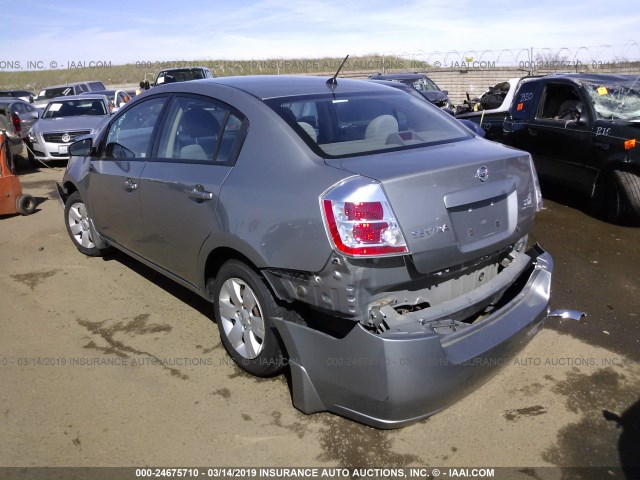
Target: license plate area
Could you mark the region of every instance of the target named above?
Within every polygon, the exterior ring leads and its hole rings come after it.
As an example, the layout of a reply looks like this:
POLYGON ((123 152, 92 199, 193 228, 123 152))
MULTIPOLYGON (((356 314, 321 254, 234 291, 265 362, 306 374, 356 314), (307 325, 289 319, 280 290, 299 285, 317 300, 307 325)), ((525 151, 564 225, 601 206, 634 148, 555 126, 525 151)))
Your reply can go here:
POLYGON ((454 231, 458 240, 461 252, 470 251, 498 241, 511 235, 515 229, 517 210, 517 195, 515 191, 509 194, 453 207, 448 209, 454 231))
POLYGON ((62 155, 67 155, 68 153, 69 146, 67 145, 59 145, 58 148, 58 153, 62 155))

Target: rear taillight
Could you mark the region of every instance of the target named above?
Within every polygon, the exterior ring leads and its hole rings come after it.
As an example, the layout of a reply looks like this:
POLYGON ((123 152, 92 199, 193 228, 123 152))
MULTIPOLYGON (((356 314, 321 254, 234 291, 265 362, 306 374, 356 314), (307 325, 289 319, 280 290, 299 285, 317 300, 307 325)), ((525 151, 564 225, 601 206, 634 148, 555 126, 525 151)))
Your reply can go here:
POLYGON ((14 111, 11 116, 12 120, 12 122, 15 132, 17 135, 21 135, 21 122, 19 117, 14 111))
POLYGON ((403 235, 396 220, 395 216, 380 184, 372 180, 361 177, 352 177, 333 186, 320 197, 323 216, 328 234, 333 247, 340 252, 350 256, 363 257, 395 255, 408 253, 408 249, 403 235))

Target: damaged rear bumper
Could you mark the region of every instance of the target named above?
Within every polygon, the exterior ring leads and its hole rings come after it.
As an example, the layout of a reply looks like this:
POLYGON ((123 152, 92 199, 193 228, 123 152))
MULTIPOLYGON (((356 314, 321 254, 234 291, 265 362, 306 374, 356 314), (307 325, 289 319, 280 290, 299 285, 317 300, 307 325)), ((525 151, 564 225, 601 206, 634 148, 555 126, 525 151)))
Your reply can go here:
POLYGON ((274 319, 274 323, 286 347, 290 360, 293 401, 296 408, 306 413, 329 411, 374 427, 387 429, 405 426, 433 414, 467 394, 487 380, 516 355, 540 329, 549 311, 551 280, 553 265, 551 257, 536 245, 531 251, 532 265, 516 283, 523 286, 511 296, 509 301, 481 320, 457 331, 442 335, 427 327, 376 333, 357 323, 345 336, 338 338, 283 319, 274 319))

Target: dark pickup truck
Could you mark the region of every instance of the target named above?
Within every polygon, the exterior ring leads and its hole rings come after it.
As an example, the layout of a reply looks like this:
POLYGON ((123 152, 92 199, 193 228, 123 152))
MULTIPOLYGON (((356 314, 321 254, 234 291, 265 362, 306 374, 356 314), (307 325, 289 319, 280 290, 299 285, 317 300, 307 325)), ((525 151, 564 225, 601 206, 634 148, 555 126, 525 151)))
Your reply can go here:
POLYGON ((637 142, 640 135, 640 79, 635 75, 555 74, 549 76, 524 78, 519 84, 503 126, 503 143, 531 152, 539 177, 574 188, 587 194, 607 220, 617 222, 640 216, 640 147, 637 142))

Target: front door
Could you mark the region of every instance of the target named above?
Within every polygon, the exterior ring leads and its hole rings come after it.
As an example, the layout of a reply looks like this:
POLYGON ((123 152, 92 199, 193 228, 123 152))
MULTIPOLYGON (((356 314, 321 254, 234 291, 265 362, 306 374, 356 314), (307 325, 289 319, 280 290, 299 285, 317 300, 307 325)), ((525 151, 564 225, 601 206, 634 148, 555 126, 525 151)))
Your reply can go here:
POLYGON ((100 156, 92 160, 89 169, 89 187, 92 215, 96 227, 101 236, 137 253, 137 244, 142 236, 139 199, 140 195, 139 188, 140 177, 151 150, 154 132, 168 97, 163 96, 151 98, 139 103, 114 119, 108 130, 100 156))

